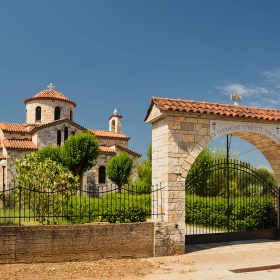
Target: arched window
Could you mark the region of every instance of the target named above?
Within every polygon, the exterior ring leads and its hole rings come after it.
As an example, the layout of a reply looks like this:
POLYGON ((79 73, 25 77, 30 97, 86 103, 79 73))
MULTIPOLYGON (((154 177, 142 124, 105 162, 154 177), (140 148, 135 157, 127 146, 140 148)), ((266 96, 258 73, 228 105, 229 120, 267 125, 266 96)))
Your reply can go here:
POLYGON ((111 131, 115 132, 115 120, 112 120, 111 125, 111 131))
POLYGON ((59 106, 57 106, 55 107, 54 120, 59 120, 60 118, 60 111, 61 111, 59 106))
POLYGON ((72 130, 71 135, 75 135, 75 132, 73 131, 72 130))
POLYGON ((57 146, 60 146, 61 144, 61 130, 58 130, 57 133, 57 146))
POLYGON ((65 127, 64 130, 64 141, 66 141, 68 137, 68 127, 65 127))
POLYGON ((73 114, 71 109, 70 111, 70 119, 72 122, 73 118, 73 114))
POLYGON ((41 107, 39 106, 37 106, 35 110, 35 121, 40 121, 41 119, 41 107))
POLYGON ((99 183, 105 183, 106 175, 106 171, 105 173, 106 169, 105 166, 100 166, 99 169, 99 183))

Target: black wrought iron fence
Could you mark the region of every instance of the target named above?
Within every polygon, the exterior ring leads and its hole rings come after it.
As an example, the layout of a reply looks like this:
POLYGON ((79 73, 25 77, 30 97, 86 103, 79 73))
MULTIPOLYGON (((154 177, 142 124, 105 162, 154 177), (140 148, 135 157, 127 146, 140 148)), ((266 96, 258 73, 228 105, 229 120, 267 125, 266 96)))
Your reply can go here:
POLYGON ((62 189, 54 191, 40 191, 33 186, 23 187, 14 185, 8 188, 5 192, 0 191, 0 226, 11 225, 36 225, 59 224, 81 224, 95 222, 108 222, 112 223, 133 222, 143 222, 152 217, 152 206, 154 200, 162 200, 162 188, 158 185, 151 191, 144 191, 134 186, 123 186, 119 194, 118 189, 115 185, 97 186, 88 190, 69 191, 64 186, 62 189))
POLYGON ((205 163, 203 169, 194 172, 190 172, 186 180, 186 213, 187 235, 211 234, 216 233, 274 229, 279 227, 279 191, 276 180, 274 183, 273 177, 269 177, 267 172, 262 174, 248 163, 235 160, 229 160, 225 159, 205 163))

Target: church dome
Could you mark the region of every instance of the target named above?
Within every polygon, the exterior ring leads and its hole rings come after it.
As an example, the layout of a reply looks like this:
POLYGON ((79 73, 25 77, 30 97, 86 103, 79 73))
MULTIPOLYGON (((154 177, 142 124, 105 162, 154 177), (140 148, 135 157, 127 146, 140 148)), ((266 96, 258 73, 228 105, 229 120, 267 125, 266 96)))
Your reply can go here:
POLYGON ((26 105, 29 101, 38 100, 57 100, 64 101, 70 103, 74 106, 74 108, 76 107, 76 103, 75 102, 70 100, 64 95, 60 92, 55 90, 52 88, 51 89, 47 89, 42 91, 38 93, 34 96, 30 98, 25 99, 24 102, 26 105))
POLYGON ((40 124, 52 122, 59 119, 69 119, 74 122, 74 108, 76 107, 76 103, 72 101, 60 92, 54 89, 54 87, 51 82, 48 86, 48 89, 42 91, 30 98, 25 99, 24 102, 26 106, 26 123, 30 124, 37 123, 42 123, 40 124))

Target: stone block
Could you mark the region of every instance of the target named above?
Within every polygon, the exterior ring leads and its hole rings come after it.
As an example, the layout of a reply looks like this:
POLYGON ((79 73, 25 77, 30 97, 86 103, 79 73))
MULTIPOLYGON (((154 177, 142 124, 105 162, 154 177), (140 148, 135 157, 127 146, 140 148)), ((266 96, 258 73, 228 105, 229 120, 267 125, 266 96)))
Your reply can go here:
POLYGON ((175 121, 178 122, 184 122, 186 119, 186 117, 175 117, 175 121))
POLYGON ((186 162, 190 164, 191 166, 195 160, 195 158, 193 156, 189 154, 186 159, 186 162))
POLYGON ((183 142, 188 142, 186 143, 195 142, 195 135, 185 134, 183 136, 183 142))
POLYGON ((201 128, 200 130, 199 128, 198 135, 208 136, 209 134, 209 129, 207 128, 201 128))
POLYGON ((194 127, 195 129, 194 124, 195 123, 187 122, 182 122, 181 125, 181 129, 185 131, 194 131, 194 127))
POLYGON ((176 130, 177 128, 177 130, 181 129, 180 122, 170 122, 169 125, 170 130, 176 130))
POLYGON ((210 120, 207 118, 208 119, 204 118, 198 118, 197 122, 198 120, 198 123, 208 124, 209 126, 210 120))
POLYGON ((182 141, 183 137, 181 134, 172 134, 172 132, 169 136, 169 140, 171 143, 174 142, 178 142, 182 141))

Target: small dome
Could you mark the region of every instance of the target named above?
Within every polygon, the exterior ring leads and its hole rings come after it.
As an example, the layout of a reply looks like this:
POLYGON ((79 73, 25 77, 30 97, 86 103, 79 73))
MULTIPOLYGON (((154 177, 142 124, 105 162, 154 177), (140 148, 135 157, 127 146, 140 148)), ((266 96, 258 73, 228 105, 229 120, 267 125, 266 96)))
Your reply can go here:
POLYGON ((34 96, 30 98, 25 99, 24 102, 26 105, 29 101, 36 100, 43 100, 41 99, 48 100, 60 100, 65 101, 71 103, 74 107, 74 108, 76 107, 76 103, 70 100, 64 95, 60 92, 53 89, 47 89, 38 93, 34 96))

